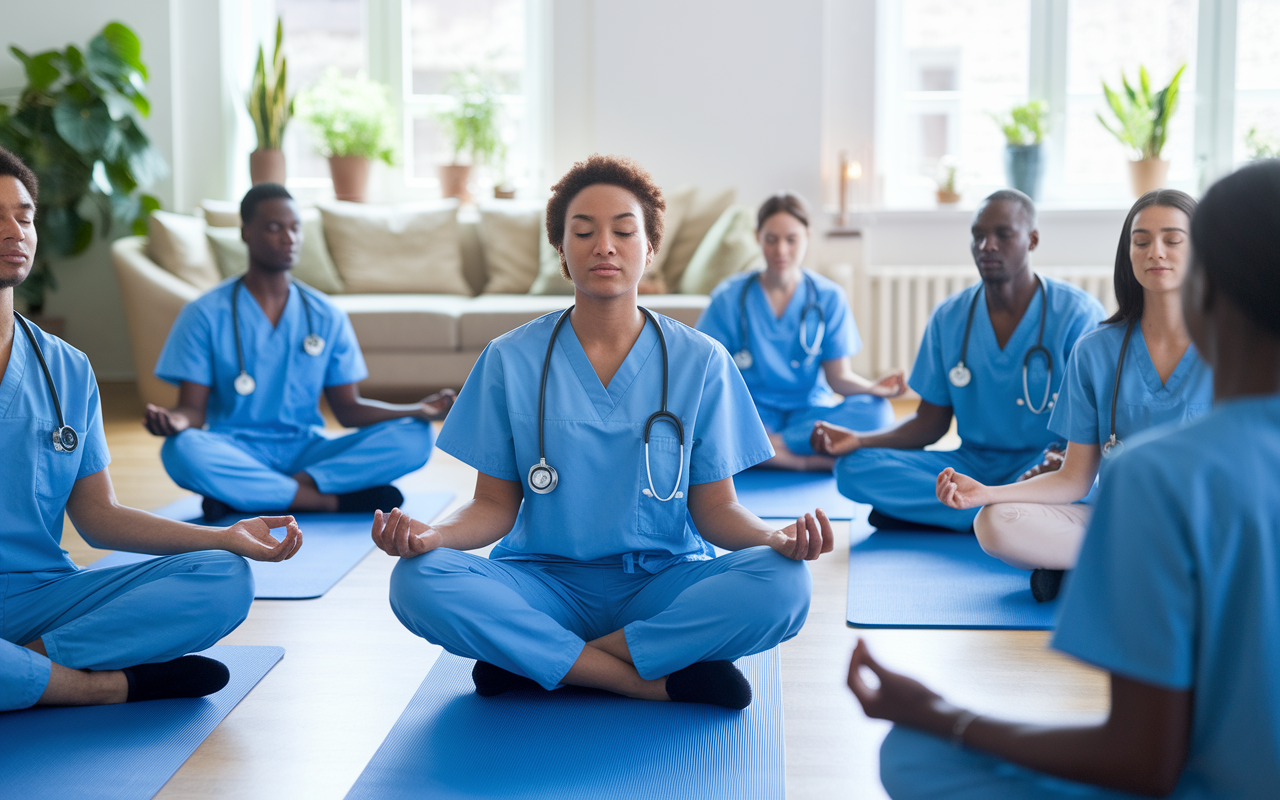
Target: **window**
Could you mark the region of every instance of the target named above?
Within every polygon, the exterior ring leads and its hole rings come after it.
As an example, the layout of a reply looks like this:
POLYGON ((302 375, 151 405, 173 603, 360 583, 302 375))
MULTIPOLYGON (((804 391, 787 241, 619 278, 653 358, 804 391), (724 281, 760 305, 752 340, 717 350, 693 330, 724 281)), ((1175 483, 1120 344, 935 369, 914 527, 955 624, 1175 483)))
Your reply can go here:
POLYGON ((1276 34, 1280 29, 1280 4, 1272 0, 1239 0, 1237 12, 1237 31, 1235 89, 1235 112, 1233 161, 1237 163, 1247 160, 1248 152, 1245 146, 1245 138, 1253 128, 1264 138, 1280 146, 1280 49, 1277 45, 1276 34))

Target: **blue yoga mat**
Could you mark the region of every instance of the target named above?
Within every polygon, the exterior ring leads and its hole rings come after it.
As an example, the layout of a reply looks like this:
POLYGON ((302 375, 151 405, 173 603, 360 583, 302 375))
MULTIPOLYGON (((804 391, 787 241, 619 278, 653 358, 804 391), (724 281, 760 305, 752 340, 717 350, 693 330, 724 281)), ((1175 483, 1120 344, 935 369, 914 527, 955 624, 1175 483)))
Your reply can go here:
POLYGON ((769 519, 785 519, 794 520, 803 514, 820 507, 832 520, 848 520, 866 512, 866 508, 839 494, 834 476, 830 473, 797 472, 756 468, 739 473, 734 478, 735 487, 741 504, 759 517, 769 519))
MULTIPOLYGON (((303 534, 303 545, 291 559, 281 562, 249 562, 254 574, 257 599, 309 599, 322 596, 368 554, 374 547, 370 534, 372 513, 299 513, 295 515, 303 534)), ((427 521, 434 519, 454 498, 451 492, 407 494, 403 509, 416 519, 427 521)), ((200 521, 200 497, 192 495, 153 512, 161 516, 179 520, 200 521)), ((154 556, 116 551, 91 565, 87 569, 97 569, 141 562, 154 556)), ((250 515, 236 514, 217 522, 227 524, 250 515)))
POLYGON ((205 698, 168 700, 92 707, 42 707, 0 714, 0 791, 5 796, 24 800, 82 798, 134 800, 153 797, 215 728, 284 655, 284 648, 255 646, 217 646, 202 653, 227 664, 232 678, 224 689, 205 698))
POLYGON ((544 798, 548 800, 656 798, 782 798, 784 794, 784 744, 777 648, 737 661, 753 688, 753 703, 742 712, 701 705, 636 701, 600 692, 560 689, 553 692, 512 692, 492 698, 476 696, 470 674, 474 661, 443 653, 348 795, 348 800, 407 798, 544 798))
POLYGON ((949 532, 876 532, 851 547, 849 555, 847 621, 854 627, 875 627, 1045 630, 1053 628, 1057 602, 1036 603, 1029 589, 1029 572, 1013 568, 983 552, 974 535, 949 532))

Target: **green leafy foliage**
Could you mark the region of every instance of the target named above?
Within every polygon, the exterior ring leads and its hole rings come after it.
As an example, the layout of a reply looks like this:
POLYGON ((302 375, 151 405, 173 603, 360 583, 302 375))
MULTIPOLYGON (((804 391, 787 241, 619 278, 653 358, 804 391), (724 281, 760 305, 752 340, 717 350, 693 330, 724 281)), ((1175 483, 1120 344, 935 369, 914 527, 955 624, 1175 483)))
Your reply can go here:
POLYGON ((1245 142, 1251 160, 1256 160, 1280 158, 1280 137, 1264 134, 1255 126, 1250 129, 1246 135, 1245 142))
POLYGON ((472 164, 484 164, 493 162, 495 154, 504 149, 498 130, 499 115, 501 110, 500 87, 496 79, 476 68, 453 73, 450 78, 447 91, 456 101, 451 107, 436 113, 437 118, 444 129, 453 149, 452 164, 460 164, 464 151, 472 164))
POLYGON ((1167 138, 1169 122, 1178 105, 1180 79, 1187 65, 1183 64, 1176 71, 1166 87, 1153 93, 1148 72, 1144 66, 1140 66, 1138 86, 1133 88, 1122 71, 1121 78, 1123 92, 1114 91, 1103 80, 1102 85, 1107 104, 1115 117, 1114 127, 1100 114, 1096 115, 1101 124, 1123 144, 1131 148, 1137 160, 1159 159, 1167 138))
POLYGON ((287 96, 286 88, 287 76, 287 64, 282 50, 283 22, 278 17, 271 70, 267 70, 263 46, 259 47, 256 67, 247 100, 247 108, 255 127, 259 149, 281 149, 285 129, 294 113, 294 100, 287 96))
POLYGON ((326 157, 358 156, 381 160, 392 166, 395 162, 394 134, 397 129, 396 118, 387 87, 362 77, 347 78, 331 68, 320 81, 298 98, 299 114, 313 131, 320 154, 326 157))
POLYGON ((1042 143, 1045 137, 1049 110, 1047 102, 1042 100, 1033 100, 1023 104, 1014 106, 1007 114, 991 114, 992 119, 1000 126, 1008 145, 1022 146, 1042 143))
POLYGON ((27 82, 14 106, 0 105, 0 145, 20 156, 37 175, 40 185, 36 225, 40 245, 31 275, 17 290, 29 310, 37 314, 43 307, 46 291, 57 287, 50 260, 78 255, 90 246, 96 229, 105 237, 116 227, 144 233, 148 214, 160 206, 156 198, 138 192, 166 174, 167 166, 137 123, 137 116, 151 113, 146 91, 147 67, 141 59, 141 42, 128 27, 113 21, 92 39, 84 52, 75 46, 31 55, 14 46, 9 50, 24 66, 27 82))

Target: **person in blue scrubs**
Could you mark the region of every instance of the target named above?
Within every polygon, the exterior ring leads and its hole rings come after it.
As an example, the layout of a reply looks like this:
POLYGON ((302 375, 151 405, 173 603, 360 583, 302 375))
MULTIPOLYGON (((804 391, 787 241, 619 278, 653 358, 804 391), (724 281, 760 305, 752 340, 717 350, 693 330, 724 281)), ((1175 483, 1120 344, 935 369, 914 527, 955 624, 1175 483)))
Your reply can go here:
POLYGON ((757 237, 765 258, 765 270, 741 273, 724 280, 712 293, 710 303, 699 319, 696 328, 720 342, 735 358, 777 455, 760 466, 779 469, 830 471, 835 463, 830 456, 815 454, 809 442, 814 423, 821 419, 859 431, 872 431, 889 426, 895 417, 887 398, 899 395, 907 388, 904 375, 897 370, 874 382, 858 376, 848 362, 863 346, 842 288, 837 283, 802 267, 809 241, 808 209, 800 196, 785 192, 768 198, 758 211, 757 237), (833 389, 845 398, 838 402, 833 389))
POLYGON ((1034 203, 1016 190, 1001 190, 987 197, 976 212, 971 229, 971 251, 983 281, 948 298, 935 309, 926 328, 908 385, 922 397, 916 412, 890 430, 865 436, 828 422, 817 422, 812 435, 815 451, 839 457, 835 471, 841 494, 872 506, 870 524, 881 529, 939 528, 969 532, 978 509, 954 509, 937 502, 937 475, 948 466, 989 486, 1011 482, 1041 462, 1046 447, 1057 440, 1047 425, 1073 345, 1105 316, 1098 299, 1069 283, 1037 275, 1030 268, 1030 256, 1039 241, 1034 203), (954 451, 923 451, 947 434, 954 416, 962 445, 954 451))
POLYGON ((779 530, 737 504, 732 475, 774 455, 749 393, 727 350, 708 336, 637 306, 637 284, 661 241, 664 200, 647 172, 628 158, 596 155, 578 163, 552 188, 546 231, 575 287, 575 306, 533 321, 491 342, 472 371, 440 435, 439 447, 479 470, 474 499, 441 523, 428 525, 394 511, 374 515, 373 539, 384 552, 400 558, 391 578, 390 605, 408 629, 454 654, 478 660, 473 673, 478 693, 488 696, 515 688, 595 687, 635 698, 709 703, 739 709, 750 703, 750 686, 731 662, 794 637, 805 621, 812 590, 806 561, 832 550, 832 527, 820 509, 779 530), (466 552, 498 543, 488 558, 466 552), (732 552, 716 557, 712 545, 732 552))
POLYGON ((228 670, 217 660, 184 654, 210 647, 245 620, 254 595, 253 578, 243 557, 277 561, 291 557, 301 544, 301 534, 292 517, 245 519, 223 530, 185 524, 119 505, 112 490, 96 379, 85 355, 16 315, 13 290, 30 274, 36 253, 36 177, 16 156, 0 147, 0 450, 0 700, 0 712, 42 704, 66 706, 207 695, 227 684, 228 670), (82 536, 95 547, 169 556, 138 564, 90 571, 79 570, 60 546, 65 511, 82 536), (287 526, 286 536, 278 542, 268 530, 287 526))
POLYGON ((403 503, 403 495, 389 482, 425 465, 435 438, 428 420, 441 418, 454 400, 450 389, 416 403, 399 405, 361 398, 357 384, 369 375, 349 320, 325 295, 290 278, 300 253, 302 232, 298 208, 287 191, 277 184, 259 184, 248 191, 241 203, 242 236, 249 249, 249 267, 245 276, 229 279, 181 310, 156 364, 155 375, 180 387, 178 406, 169 410, 148 403, 144 425, 152 434, 167 437, 160 456, 174 483, 204 496, 204 518, 211 522, 234 512, 283 510, 361 512, 403 503), (339 424, 360 430, 333 438, 326 437, 319 402, 322 391, 339 424))
POLYGON ((1043 602, 1057 596, 1064 571, 1074 566, 1092 508, 1084 500, 1093 487, 1102 460, 1119 454, 1129 436, 1156 425, 1185 423, 1208 413, 1212 406, 1212 374, 1191 343, 1181 309, 1180 291, 1189 259, 1189 231, 1196 200, 1178 190, 1157 190, 1143 195, 1132 207, 1122 229, 1115 266, 1114 282, 1120 309, 1100 327, 1079 339, 1067 363, 1064 387, 1050 419, 1049 429, 1069 442, 1059 468, 1023 481, 990 487, 949 467, 938 476, 937 497, 956 510, 982 507, 973 525, 984 551, 1014 566, 1031 570, 1032 595, 1043 602))
POLYGON ((1132 793, 1180 798, 1259 798, 1275 796, 1280 770, 1280 491, 1280 264, 1274 237, 1280 226, 1280 162, 1270 160, 1245 167, 1209 188, 1191 220, 1192 264, 1182 290, 1185 321, 1195 347, 1213 369, 1215 409, 1182 429, 1154 429, 1127 440, 1124 452, 1103 466, 1098 501, 1076 568, 1065 589, 1052 646, 1110 673, 1110 712, 1102 723, 1074 726, 1049 726, 1006 722, 952 705, 920 683, 880 666, 861 642, 850 661, 849 684, 868 715, 897 723, 881 748, 881 778, 892 798, 991 798, 1030 799, 1133 797, 1132 793), (863 677, 868 668, 879 680, 875 689, 863 677))

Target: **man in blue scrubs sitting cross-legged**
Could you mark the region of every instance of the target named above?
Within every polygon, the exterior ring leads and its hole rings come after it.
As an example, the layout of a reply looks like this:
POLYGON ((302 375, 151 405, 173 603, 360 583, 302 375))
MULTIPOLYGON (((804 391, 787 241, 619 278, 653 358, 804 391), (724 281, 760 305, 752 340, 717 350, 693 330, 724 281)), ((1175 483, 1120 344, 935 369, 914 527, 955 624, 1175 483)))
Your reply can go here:
POLYGON ((144 424, 151 433, 167 437, 160 456, 174 482, 204 496, 204 518, 211 522, 237 510, 370 511, 402 504, 404 496, 389 482, 426 464, 435 440, 428 420, 440 418, 451 406, 455 392, 446 389, 417 403, 398 405, 361 398, 356 384, 369 375, 348 317, 323 294, 292 279, 290 272, 300 256, 302 237, 298 208, 287 191, 277 184, 261 184, 250 189, 241 202, 242 237, 249 247, 249 269, 242 277, 230 278, 181 310, 155 367, 155 375, 180 387, 179 404, 171 410, 148 404, 144 424), (337 438, 325 438, 318 404, 322 390, 339 424, 360 430, 337 438))
POLYGON ((210 647, 245 620, 254 594, 253 576, 243 557, 274 562, 290 558, 301 544, 301 534, 292 517, 255 518, 221 529, 176 522, 123 506, 116 501, 107 467, 109 460, 96 381, 86 355, 15 314, 13 289, 30 275, 36 251, 36 176, 14 155, 0 147, 0 453, 0 628, 0 712, 37 705, 84 705, 208 695, 228 682, 228 669, 216 660, 186 654, 210 647), (97 547, 166 556, 136 564, 80 571, 60 546, 65 512, 86 541, 97 547), (287 526, 284 540, 276 541, 268 531, 287 526))
POLYGON ((883 529, 933 527, 970 531, 978 509, 953 509, 936 501, 936 475, 949 466, 990 486, 1010 482, 1040 463, 1045 447, 1056 440, 1046 426, 1073 346, 1080 336, 1096 327, 1105 312, 1096 298, 1066 282, 1039 276, 1030 269, 1030 254, 1039 243, 1034 202, 1019 191, 1002 189, 983 200, 972 222, 971 251, 983 281, 948 298, 933 310, 908 384, 922 397, 917 411, 890 430, 862 435, 828 422, 816 422, 811 442, 817 452, 840 457, 834 469, 841 494, 872 506, 871 525, 883 529), (954 451, 922 451, 947 433, 954 414, 963 446, 954 451))

